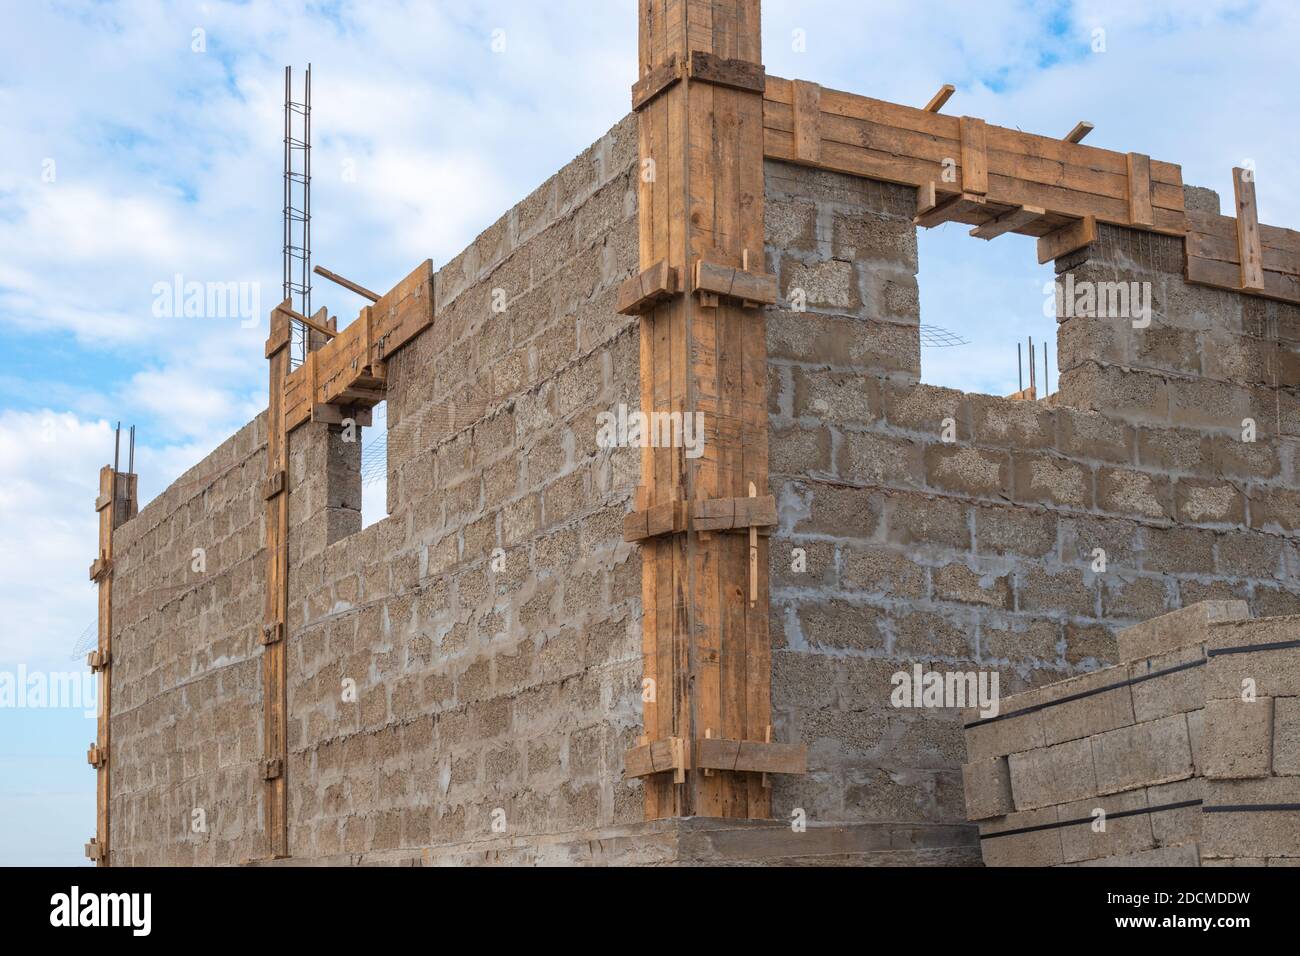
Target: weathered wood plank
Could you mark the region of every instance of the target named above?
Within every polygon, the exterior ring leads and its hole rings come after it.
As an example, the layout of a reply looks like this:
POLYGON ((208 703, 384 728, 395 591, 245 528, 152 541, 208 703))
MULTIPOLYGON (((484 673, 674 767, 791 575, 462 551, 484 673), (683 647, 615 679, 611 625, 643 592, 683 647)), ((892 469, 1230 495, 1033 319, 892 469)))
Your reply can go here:
POLYGON ((1038 240, 1038 262, 1044 264, 1083 247, 1096 240, 1097 234, 1097 220, 1093 217, 1084 217, 1038 240))
POLYGON ((1234 194, 1236 210, 1236 223, 1242 289, 1262 292, 1265 287, 1264 265, 1253 172, 1238 167, 1233 169, 1234 194))

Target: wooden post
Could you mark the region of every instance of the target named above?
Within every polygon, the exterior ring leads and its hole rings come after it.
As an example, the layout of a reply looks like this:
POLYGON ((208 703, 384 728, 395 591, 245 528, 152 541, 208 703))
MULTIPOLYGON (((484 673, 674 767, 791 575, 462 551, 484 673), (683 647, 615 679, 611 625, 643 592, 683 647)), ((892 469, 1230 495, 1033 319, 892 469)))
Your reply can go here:
POLYGON ((87 847, 87 855, 99 866, 110 866, 111 754, 112 591, 113 531, 135 515, 138 507, 136 475, 114 471, 114 466, 106 465, 101 468, 96 510, 99 514, 98 556, 91 567, 91 577, 98 582, 98 633, 97 650, 90 655, 89 664, 98 675, 97 742, 92 750, 96 772, 96 836, 87 847))
POLYGON ((288 856, 287 787, 287 697, 286 664, 288 581, 288 438, 285 426, 285 381, 289 372, 289 315, 278 307, 271 313, 269 338, 266 349, 269 365, 265 502, 267 574, 262 640, 263 647, 262 674, 264 761, 264 826, 268 841, 268 855, 273 858, 288 856))
MULTIPOLYGON (((640 264, 644 271, 663 261, 683 279, 684 291, 657 301, 641 316, 641 386, 644 411, 703 413, 704 447, 700 457, 688 457, 682 448, 645 448, 637 510, 671 503, 748 496, 750 482, 765 494, 768 488, 767 365, 764 312, 740 299, 697 290, 700 262, 756 273, 762 272, 764 240, 763 107, 759 0, 640 0, 640 86, 663 90, 639 106, 641 174, 639 186, 640 264), (674 62, 687 65, 677 82, 661 84, 674 62)), ((763 741, 770 718, 770 665, 767 537, 757 538, 756 600, 751 607, 747 534, 700 533, 689 526, 643 541, 644 674, 648 681, 643 717, 648 745, 671 738, 687 741, 686 774, 655 773, 644 777, 646 819, 688 815, 764 818, 770 816, 770 798, 759 773, 724 770, 707 777, 696 769, 693 742, 706 728, 729 740, 763 741)))

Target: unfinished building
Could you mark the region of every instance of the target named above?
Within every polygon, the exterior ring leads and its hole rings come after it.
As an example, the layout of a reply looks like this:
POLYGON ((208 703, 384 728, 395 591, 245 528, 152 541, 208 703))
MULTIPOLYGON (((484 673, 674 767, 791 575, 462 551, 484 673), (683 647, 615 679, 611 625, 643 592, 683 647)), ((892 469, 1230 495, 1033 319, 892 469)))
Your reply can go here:
MULTIPOLYGON (((1239 170, 1233 217, 1210 192, 1183 186, 1179 166, 765 75, 760 56, 759 0, 642 0, 633 113, 435 272, 430 262, 341 329, 285 305, 271 314, 268 409, 136 514, 135 476, 101 475, 98 828, 86 851, 101 864, 930 863, 1082 862, 1138 845, 1087 839, 1063 853, 1018 849, 1019 833, 1048 822, 1059 852, 1071 815, 1057 809, 1104 792, 1044 782, 1042 711, 989 725, 955 707, 894 707, 898 673, 996 672, 1003 693, 1046 693, 1046 687, 1104 665, 1134 667, 1116 632, 1208 600, 1263 618, 1300 612, 1297 331, 1300 331, 1300 233, 1259 225, 1251 177, 1239 170), (1069 289, 1139 283, 1153 298, 1149 323, 1060 299, 1059 389, 1050 399, 967 394, 921 383, 916 228, 962 222, 981 238, 1037 236, 1040 261, 1054 261, 1069 289), (387 401, 389 517, 363 529, 358 429, 387 401), (291 371, 290 323, 306 323, 312 340, 305 364, 291 371), (690 447, 671 430, 701 415, 703 441, 690 447)), ((1259 696, 1278 699, 1267 787, 1229 796, 1240 818, 1298 830, 1294 666, 1259 696)), ((1148 789, 1177 780, 1137 779, 1107 808, 1159 826, 1148 789)), ((1082 730, 1093 736, 1138 724, 1107 714, 1082 730)))

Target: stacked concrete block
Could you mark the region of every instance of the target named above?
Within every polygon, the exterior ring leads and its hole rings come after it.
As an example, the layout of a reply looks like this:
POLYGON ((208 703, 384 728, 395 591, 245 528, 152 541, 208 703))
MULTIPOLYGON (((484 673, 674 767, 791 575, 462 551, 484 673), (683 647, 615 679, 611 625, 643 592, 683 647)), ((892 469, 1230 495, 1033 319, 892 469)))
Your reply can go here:
POLYGON ((1119 632, 1119 644, 1127 659, 1121 664, 1002 700, 1002 712, 993 719, 966 712, 967 762, 963 768, 968 816, 979 824, 986 865, 1216 865, 1300 863, 1300 781, 1295 750, 1300 699, 1300 618, 1247 619, 1243 602, 1204 602, 1119 632))
POLYGON ((1287 616, 1259 620, 1224 622, 1209 627, 1204 739, 1206 790, 1203 824, 1202 852, 1205 865, 1300 865, 1300 736, 1296 722, 1300 712, 1300 617, 1287 616))

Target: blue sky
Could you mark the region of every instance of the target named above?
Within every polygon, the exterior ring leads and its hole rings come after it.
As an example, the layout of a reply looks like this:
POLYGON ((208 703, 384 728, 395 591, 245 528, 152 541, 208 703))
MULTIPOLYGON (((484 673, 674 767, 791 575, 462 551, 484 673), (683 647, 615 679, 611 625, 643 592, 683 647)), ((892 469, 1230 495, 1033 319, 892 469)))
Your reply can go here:
MULTIPOLYGON (((280 297, 283 66, 313 64, 314 261, 384 291, 427 256, 439 265, 626 114, 636 63, 635 0, 279 3, 6 2, 0 45, 0 352, 0 605, 8 625, 0 634, 0 671, 75 671, 71 648, 97 611, 86 571, 95 551, 96 470, 112 458, 112 421, 138 425, 137 469, 145 502, 265 405, 265 313, 280 297), (231 318, 171 318, 154 314, 155 286, 181 281, 250 283, 261 291, 258 328, 231 318)), ((946 81, 959 88, 946 110, 1044 134, 1063 135, 1081 118, 1097 124, 1089 143, 1182 163, 1185 180, 1231 194, 1230 168, 1253 161, 1263 221, 1300 227, 1300 201, 1288 186, 1296 176, 1295 53, 1300 46, 1300 5, 1282 0, 1023 2, 951 3, 766 0, 763 60, 771 73, 921 106, 946 81)), ((1016 388, 1015 341, 1052 339, 1054 323, 1041 316, 1046 270, 1036 264, 1032 240, 1011 236, 986 245, 952 224, 921 236, 922 322, 956 331, 971 344, 923 352, 925 381, 1000 394, 1016 388)), ((84 762, 94 723, 73 709, 0 709, 0 863, 81 863, 81 845, 93 830, 94 775, 84 762)), ((350 321, 360 300, 318 282, 315 301, 350 321)))

